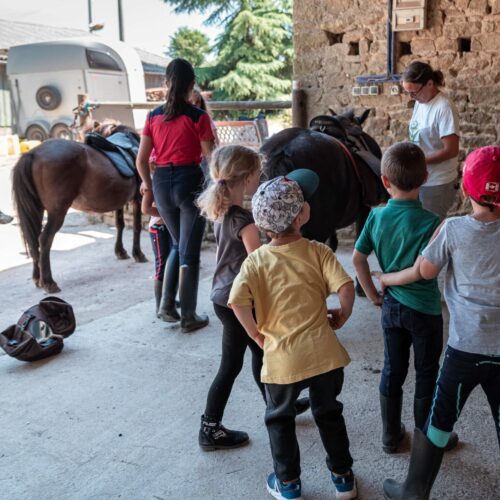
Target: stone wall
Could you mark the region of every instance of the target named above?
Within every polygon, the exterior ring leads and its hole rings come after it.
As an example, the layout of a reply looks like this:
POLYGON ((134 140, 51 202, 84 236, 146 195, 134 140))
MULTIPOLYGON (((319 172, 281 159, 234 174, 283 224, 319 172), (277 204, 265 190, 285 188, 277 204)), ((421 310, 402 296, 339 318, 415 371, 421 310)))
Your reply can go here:
MULTIPOLYGON (((351 92, 356 76, 386 73, 387 36, 386 32, 387 0, 295 0, 294 5, 294 32, 295 56, 294 77, 306 91, 308 117, 327 112, 328 106, 337 111, 353 108, 359 111, 370 107, 372 111, 364 129, 375 137, 383 149, 394 142, 407 139, 407 127, 411 114, 411 104, 405 95, 390 96, 388 83, 381 86, 382 93, 378 96, 352 97, 351 92)), ((417 59, 427 62, 444 73, 446 82, 443 90, 451 96, 460 113, 461 138, 460 160, 472 149, 480 146, 499 143, 500 131, 500 0, 429 0, 427 8, 427 28, 420 31, 397 32, 395 36, 396 62, 395 72, 400 73, 410 61, 417 59)))

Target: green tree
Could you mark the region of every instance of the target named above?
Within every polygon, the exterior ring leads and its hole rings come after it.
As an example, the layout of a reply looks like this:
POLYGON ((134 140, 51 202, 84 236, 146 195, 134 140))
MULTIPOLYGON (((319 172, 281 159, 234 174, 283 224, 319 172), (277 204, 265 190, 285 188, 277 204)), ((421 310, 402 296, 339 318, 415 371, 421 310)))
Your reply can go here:
POLYGON ((197 10, 204 12, 211 10, 207 23, 212 24, 217 22, 223 25, 224 31, 217 39, 215 49, 217 56, 216 64, 210 67, 200 68, 197 72, 197 77, 200 82, 213 88, 217 98, 230 99, 273 99, 289 93, 291 89, 292 63, 293 62, 291 0, 164 0, 176 6, 176 12, 190 12, 197 10))
POLYGON ((207 56, 211 50, 208 37, 205 34, 198 30, 185 27, 181 27, 171 37, 170 44, 166 53, 172 58, 179 57, 186 59, 195 67, 202 66, 205 62, 207 56))

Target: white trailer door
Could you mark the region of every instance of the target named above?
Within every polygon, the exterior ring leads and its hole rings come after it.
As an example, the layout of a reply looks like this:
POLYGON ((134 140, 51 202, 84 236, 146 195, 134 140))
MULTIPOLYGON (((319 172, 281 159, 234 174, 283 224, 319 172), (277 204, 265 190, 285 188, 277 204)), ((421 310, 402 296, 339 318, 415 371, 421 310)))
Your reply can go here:
POLYGON ((128 102, 130 99, 127 76, 124 72, 118 72, 114 73, 98 71, 86 70, 87 90, 90 100, 97 101, 124 101, 128 102))

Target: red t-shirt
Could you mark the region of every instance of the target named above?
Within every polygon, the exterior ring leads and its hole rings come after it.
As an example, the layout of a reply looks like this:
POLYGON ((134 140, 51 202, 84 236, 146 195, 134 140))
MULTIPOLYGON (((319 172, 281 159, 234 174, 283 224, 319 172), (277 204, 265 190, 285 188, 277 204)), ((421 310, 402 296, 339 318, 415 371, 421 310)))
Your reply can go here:
POLYGON ((148 114, 142 134, 151 137, 153 144, 156 165, 160 166, 172 163, 178 165, 185 165, 195 163, 200 163, 202 158, 200 141, 209 141, 214 140, 210 117, 205 111, 186 103, 184 113, 173 120, 165 121, 164 109, 163 105, 156 108, 148 114))

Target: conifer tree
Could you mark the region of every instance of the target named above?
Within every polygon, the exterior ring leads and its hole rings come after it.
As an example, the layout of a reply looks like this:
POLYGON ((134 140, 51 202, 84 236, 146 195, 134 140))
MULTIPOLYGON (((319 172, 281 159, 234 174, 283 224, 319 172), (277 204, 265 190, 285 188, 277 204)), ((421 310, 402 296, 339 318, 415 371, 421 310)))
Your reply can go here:
POLYGON ((185 27, 181 27, 172 35, 167 53, 171 58, 180 57, 186 59, 195 67, 202 66, 205 62, 206 58, 210 51, 209 39, 205 34, 198 30, 185 27))
POLYGON ((293 61, 291 0, 164 0, 176 7, 176 12, 212 11, 207 20, 208 24, 220 23, 224 29, 222 34, 218 37, 214 48, 217 55, 216 63, 210 67, 200 68, 197 72, 198 81, 213 88, 217 99, 252 100, 277 98, 290 93, 293 61))

